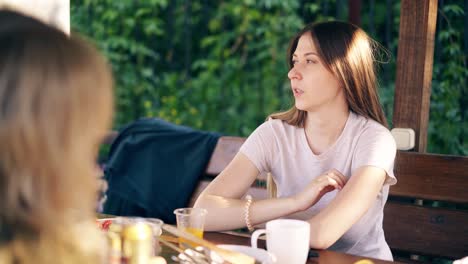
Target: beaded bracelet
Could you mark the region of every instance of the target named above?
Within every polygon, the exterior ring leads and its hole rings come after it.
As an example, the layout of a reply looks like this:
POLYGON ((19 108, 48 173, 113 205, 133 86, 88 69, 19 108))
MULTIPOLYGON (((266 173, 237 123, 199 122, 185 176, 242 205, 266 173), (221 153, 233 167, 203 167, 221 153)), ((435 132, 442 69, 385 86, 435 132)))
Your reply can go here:
POLYGON ((250 207, 252 203, 252 196, 250 195, 248 195, 245 197, 246 201, 244 209, 244 218, 247 229, 251 232, 255 230, 254 229, 251 223, 250 218, 250 207))

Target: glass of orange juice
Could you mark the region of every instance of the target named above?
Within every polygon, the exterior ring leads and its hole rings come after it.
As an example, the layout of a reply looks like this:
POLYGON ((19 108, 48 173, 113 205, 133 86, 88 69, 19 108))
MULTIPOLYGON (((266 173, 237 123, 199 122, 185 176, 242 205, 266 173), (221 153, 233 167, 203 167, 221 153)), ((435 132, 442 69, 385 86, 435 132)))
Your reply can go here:
MULTIPOLYGON (((178 229, 192 234, 200 238, 203 238, 203 234, 205 219, 206 213, 207 215, 207 210, 202 208, 180 208, 173 211, 176 216, 177 224, 178 229)), ((179 238, 179 243, 180 247, 184 247, 184 244, 187 244, 193 247, 197 246, 182 238, 179 238)))

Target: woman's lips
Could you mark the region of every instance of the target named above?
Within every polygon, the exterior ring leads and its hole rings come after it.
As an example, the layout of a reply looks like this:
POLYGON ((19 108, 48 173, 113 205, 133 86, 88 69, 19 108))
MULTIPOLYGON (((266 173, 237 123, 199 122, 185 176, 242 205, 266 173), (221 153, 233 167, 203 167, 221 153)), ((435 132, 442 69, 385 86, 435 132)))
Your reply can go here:
POLYGON ((303 90, 296 88, 292 88, 293 93, 295 97, 297 97, 301 96, 304 92, 303 90))

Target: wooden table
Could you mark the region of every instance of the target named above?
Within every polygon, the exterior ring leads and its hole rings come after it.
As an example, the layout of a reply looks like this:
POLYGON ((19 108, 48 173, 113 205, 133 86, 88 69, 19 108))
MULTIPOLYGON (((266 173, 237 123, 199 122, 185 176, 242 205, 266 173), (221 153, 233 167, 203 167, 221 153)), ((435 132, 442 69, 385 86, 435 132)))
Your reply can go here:
MULTIPOLYGON (((307 264, 317 263, 322 264, 352 264, 360 260, 367 259, 373 261, 365 264, 373 263, 375 264, 396 263, 400 262, 393 262, 369 258, 366 258, 332 251, 324 250, 317 250, 318 256, 319 257, 309 258, 307 264)), ((231 232, 204 232, 204 239, 216 244, 230 244, 243 245, 250 246, 250 236, 246 235, 242 235, 237 233, 231 232)), ((162 249, 161 255, 166 259, 169 264, 174 263, 171 259, 170 256, 178 254, 176 252, 162 245, 162 249)), ((97 218, 112 218, 116 216, 99 214, 98 213, 97 218)), ((265 248, 265 241, 261 239, 258 240, 259 247, 265 248)), ((173 238, 175 241, 176 239, 174 236, 173 238)))
MULTIPOLYGON (((341 264, 354 263, 360 260, 366 259, 370 260, 375 264, 396 263, 398 262, 393 262, 375 259, 367 258, 346 254, 325 250, 318 250, 318 257, 308 259, 307 263, 334 264, 341 264)), ((230 244, 245 245, 250 246, 250 239, 249 237, 217 232, 205 232, 204 237, 207 240, 216 244, 230 244)), ((265 242, 261 240, 258 240, 260 248, 265 246, 265 242)))

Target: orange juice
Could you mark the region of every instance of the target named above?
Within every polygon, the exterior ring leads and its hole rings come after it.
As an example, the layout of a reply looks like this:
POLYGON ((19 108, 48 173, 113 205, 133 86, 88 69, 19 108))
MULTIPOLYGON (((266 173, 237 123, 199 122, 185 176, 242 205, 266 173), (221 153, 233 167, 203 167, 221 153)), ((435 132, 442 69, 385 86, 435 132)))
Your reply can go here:
MULTIPOLYGON (((174 210, 174 214, 176 215, 177 224, 177 228, 182 231, 193 235, 199 238, 203 238, 203 228, 205 220, 205 215, 207 214, 207 210, 202 208, 179 208, 174 210)), ((184 247, 183 245, 185 244, 191 247, 197 247, 196 243, 190 242, 187 239, 179 238, 179 243, 180 247, 184 247)))
MULTIPOLYGON (((203 238, 203 229, 190 227, 186 227, 182 229, 182 230, 195 236, 199 238, 203 238)), ((191 247, 195 247, 198 245, 187 240, 183 238, 179 238, 179 243, 180 247, 183 247, 183 244, 187 244, 191 246, 191 247)))

